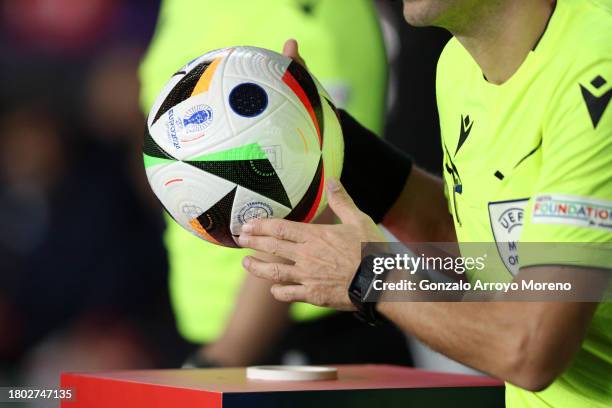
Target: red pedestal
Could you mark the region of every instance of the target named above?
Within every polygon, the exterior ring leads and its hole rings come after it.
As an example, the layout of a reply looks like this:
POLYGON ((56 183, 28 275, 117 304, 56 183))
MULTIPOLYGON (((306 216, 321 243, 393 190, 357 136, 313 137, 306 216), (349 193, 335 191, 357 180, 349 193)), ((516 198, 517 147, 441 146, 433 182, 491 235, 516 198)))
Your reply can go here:
POLYGON ((269 407, 314 407, 318 408, 347 406, 352 408, 369 407, 456 407, 460 406, 481 407, 498 407, 504 404, 504 383, 485 377, 431 372, 397 366, 377 365, 339 365, 339 379, 334 381, 292 382, 275 382, 246 379, 244 368, 125 371, 94 373, 63 373, 61 381, 62 387, 75 389, 76 398, 72 401, 63 401, 62 408, 114 408, 197 407, 202 408, 269 407))

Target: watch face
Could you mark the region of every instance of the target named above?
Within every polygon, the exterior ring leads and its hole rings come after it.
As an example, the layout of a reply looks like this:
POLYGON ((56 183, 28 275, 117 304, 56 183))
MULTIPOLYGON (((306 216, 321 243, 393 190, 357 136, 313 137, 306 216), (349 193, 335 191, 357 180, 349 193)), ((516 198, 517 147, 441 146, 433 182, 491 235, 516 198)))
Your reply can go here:
POLYGON ((357 297, 359 302, 363 302, 363 297, 369 288, 372 282, 373 275, 372 268, 373 261, 371 255, 364 257, 360 264, 354 276, 349 289, 349 294, 353 293, 357 297))
POLYGON ((357 318, 363 322, 372 326, 377 326, 382 320, 376 309, 376 301, 367 301, 368 295, 373 284, 374 279, 378 276, 373 271, 373 260, 376 255, 367 255, 362 261, 352 280, 348 293, 351 301, 358 311, 355 314, 357 318))

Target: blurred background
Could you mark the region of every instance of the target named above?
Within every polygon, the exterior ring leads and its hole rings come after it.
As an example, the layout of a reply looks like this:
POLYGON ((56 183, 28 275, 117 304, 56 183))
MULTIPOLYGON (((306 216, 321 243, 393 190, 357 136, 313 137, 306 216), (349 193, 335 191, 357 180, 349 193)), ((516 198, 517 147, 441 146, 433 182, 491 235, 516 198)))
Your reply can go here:
MULTIPOLYGON (((199 366, 262 362, 392 362, 441 369, 459 369, 412 342, 409 347, 401 334, 391 329, 380 332, 366 331, 353 317, 319 317, 282 329, 262 354, 226 361, 206 359, 205 346, 215 343, 221 329, 205 332, 186 327, 183 309, 191 308, 190 318, 210 323, 217 311, 209 304, 186 305, 187 296, 169 288, 177 262, 162 211, 147 185, 142 164, 141 147, 147 94, 153 97, 174 68, 211 49, 206 40, 213 34, 231 41, 231 25, 214 34, 191 22, 183 27, 180 19, 206 12, 206 18, 232 22, 233 15, 210 9, 215 1, 147 0, 2 0, 0 8, 0 385, 57 385, 60 371, 166 367, 179 367, 196 353, 199 366), (364 356, 359 347, 346 351, 344 340, 329 349, 330 340, 345 336, 363 341, 355 344, 367 346, 373 337, 390 346, 388 354, 364 356), (140 80, 155 74, 164 80, 158 84, 152 79, 141 96, 140 80), (306 341, 311 350, 300 350, 306 341), (175 10, 185 8, 185 17, 175 10), (168 61, 173 49, 177 57, 168 61)), ((412 155, 417 162, 432 172, 440 173, 441 157, 435 100, 435 64, 449 34, 437 29, 412 29, 402 19, 401 2, 363 0, 364 9, 374 20, 372 39, 382 43, 378 55, 361 54, 354 58, 380 60, 379 74, 374 82, 382 102, 365 102, 354 110, 379 111, 370 128, 412 155)), ((236 4, 259 3, 266 14, 290 13, 305 24, 337 24, 324 17, 326 4, 336 0, 235 0, 236 4)), ((301 52, 317 77, 315 50, 328 41, 343 50, 348 40, 323 26, 301 52)), ((350 83, 332 75, 324 83, 338 104, 351 112, 352 94, 350 83)), ((258 25, 247 28, 255 38, 263 38, 271 28, 258 25)), ((352 0, 339 0, 348 19, 357 9, 352 0)), ((229 318, 226 310, 217 317, 222 327, 229 318)), ((273 39, 279 52, 283 39, 273 39)), ((362 69, 354 63, 345 72, 362 69)))
POLYGON ((162 240, 164 225, 159 210, 143 179, 140 146, 144 120, 138 103, 137 67, 153 33, 159 6, 152 0, 7 0, 0 2, 0 234, 0 376, 2 384, 57 384, 59 370, 176 366, 184 354, 185 343, 177 333, 167 291, 167 257, 162 240))

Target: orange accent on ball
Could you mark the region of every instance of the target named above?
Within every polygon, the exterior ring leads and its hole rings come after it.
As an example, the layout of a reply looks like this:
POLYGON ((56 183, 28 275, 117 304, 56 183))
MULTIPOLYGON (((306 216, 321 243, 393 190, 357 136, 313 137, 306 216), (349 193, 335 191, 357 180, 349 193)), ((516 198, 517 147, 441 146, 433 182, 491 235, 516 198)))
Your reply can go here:
POLYGON ((216 244, 221 245, 218 241, 211 236, 202 226, 196 217, 195 219, 190 220, 189 223, 196 232, 203 238, 208 241, 216 244))
POLYGON ((219 57, 214 60, 213 61, 204 72, 198 81, 192 92, 191 96, 193 96, 208 91, 212 78, 222 58, 223 57, 219 57))

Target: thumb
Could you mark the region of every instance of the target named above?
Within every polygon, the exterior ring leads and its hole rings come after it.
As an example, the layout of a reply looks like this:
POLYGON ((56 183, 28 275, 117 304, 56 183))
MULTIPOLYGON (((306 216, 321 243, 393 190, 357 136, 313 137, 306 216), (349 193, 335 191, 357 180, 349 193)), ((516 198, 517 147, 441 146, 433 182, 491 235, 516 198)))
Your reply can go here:
POLYGON ((333 178, 328 178, 326 181, 327 195, 328 205, 332 210, 340 219, 344 223, 348 224, 355 223, 361 212, 357 207, 353 201, 339 181, 333 178))
POLYGON ((297 40, 293 39, 288 39, 283 46, 283 50, 282 54, 294 60, 306 68, 306 65, 299 53, 297 40))

